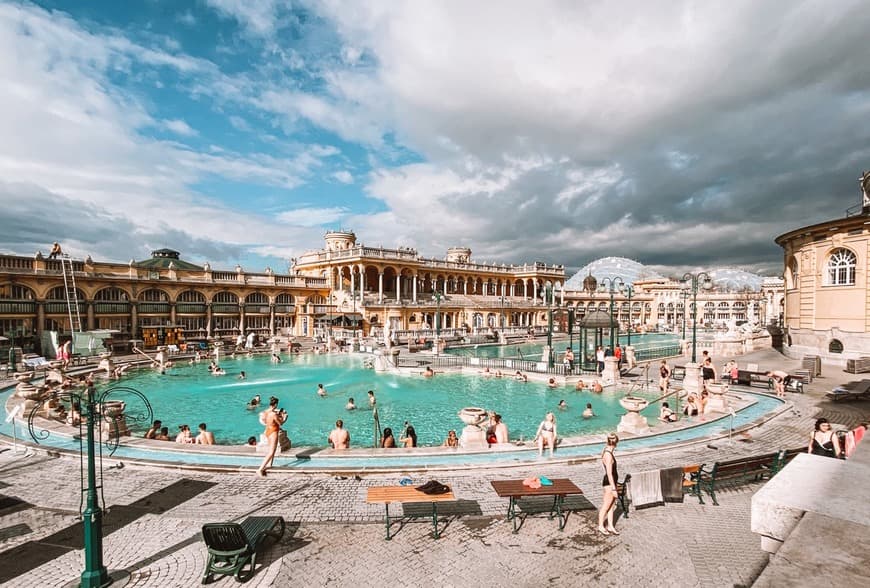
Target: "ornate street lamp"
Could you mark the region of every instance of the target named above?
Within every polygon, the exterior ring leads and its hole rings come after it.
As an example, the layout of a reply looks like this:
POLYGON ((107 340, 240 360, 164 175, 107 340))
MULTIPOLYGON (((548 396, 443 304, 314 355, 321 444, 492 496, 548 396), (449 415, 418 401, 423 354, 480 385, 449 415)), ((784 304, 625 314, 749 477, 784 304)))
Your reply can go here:
POLYGON ((553 298, 553 286, 548 280, 545 285, 545 289, 541 293, 542 298, 547 307, 548 324, 547 335, 547 358, 548 368, 552 368, 554 365, 554 355, 552 347, 553 308, 552 310, 553 298))
MULTIPOLYGON (((80 466, 88 471, 82 473, 82 493, 86 495, 86 504, 82 516, 83 521, 84 569, 80 577, 80 588, 101 588, 110 584, 112 580, 103 562, 103 537, 102 520, 103 512, 98 495, 103 486, 101 470, 99 484, 97 480, 97 460, 102 465, 102 443, 111 457, 119 445, 119 435, 124 432, 119 425, 131 421, 150 424, 154 413, 147 398, 140 391, 124 386, 116 386, 97 394, 92 385, 88 385, 83 393, 76 391, 63 391, 52 395, 55 399, 68 401, 73 406, 80 406, 79 440, 81 453, 86 454, 86 462, 80 466), (125 412, 127 402, 109 398, 113 395, 135 397, 143 402, 145 411, 137 413, 125 412), (103 423, 108 424, 107 438, 103 441, 103 423)), ((37 426, 34 421, 38 412, 43 410, 44 402, 38 402, 29 414, 27 420, 29 434, 37 444, 50 436, 50 432, 37 426)))
POLYGON ((575 309, 572 305, 567 310, 568 318, 568 322, 567 326, 569 337, 569 347, 573 350, 573 332, 575 313, 575 309))
POLYGON ((632 310, 631 301, 634 290, 632 285, 625 285, 625 292, 627 296, 628 308, 628 325, 627 342, 628 346, 631 346, 631 337, 632 315, 632 310))
POLYGON ((683 312, 682 331, 682 335, 681 340, 685 341, 686 335, 686 329, 687 315, 688 309, 686 304, 689 294, 688 285, 684 283, 680 294, 683 304, 683 312))
POLYGON ((599 287, 600 291, 609 293, 610 297, 610 347, 612 353, 615 349, 614 343, 615 341, 614 334, 614 322, 613 318, 614 306, 614 294, 618 292, 621 293, 625 290, 625 284, 622 278, 617 276, 611 276, 602 278, 599 287))
POLYGON ((711 276, 705 272, 700 272, 696 274, 687 271, 682 278, 687 290, 691 290, 692 294, 693 304, 692 344, 692 363, 696 363, 696 341, 697 319, 697 295, 699 288, 709 291, 713 286, 713 282, 711 276))
POLYGON ((440 301, 443 295, 438 291, 436 290, 433 295, 433 299, 434 299, 436 303, 435 326, 435 342, 434 340, 435 348, 435 354, 438 354, 438 345, 440 333, 440 301))

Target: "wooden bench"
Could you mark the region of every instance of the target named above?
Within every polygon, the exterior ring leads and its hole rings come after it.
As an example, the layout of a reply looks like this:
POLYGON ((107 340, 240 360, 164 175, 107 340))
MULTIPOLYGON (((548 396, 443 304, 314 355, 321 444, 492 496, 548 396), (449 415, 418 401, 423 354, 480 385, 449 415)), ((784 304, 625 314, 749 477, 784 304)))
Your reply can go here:
POLYGON ((735 482, 756 481, 762 479, 765 475, 770 476, 777 459, 778 452, 742 458, 714 463, 708 470, 704 463, 699 470, 699 490, 706 490, 711 497, 714 505, 718 505, 715 494, 715 488, 718 483, 725 481, 735 482))
POLYGON ((690 494, 699 498, 699 504, 703 504, 703 500, 700 485, 700 474, 701 466, 697 464, 683 467, 683 481, 682 485, 684 494, 690 494))
MULTIPOLYGON (((385 514, 386 540, 391 540, 391 518, 388 507, 392 503, 430 503, 432 508, 433 539, 437 539, 441 536, 438 529, 437 508, 437 502, 457 501, 452 491, 441 494, 427 494, 418 490, 413 486, 384 486, 367 488, 366 503, 382 503, 385 507, 385 514)), ((397 519, 402 517, 392 517, 397 519)))
POLYGON ((490 482, 498 496, 503 498, 507 497, 509 500, 507 520, 512 521, 514 534, 518 532, 517 520, 518 516, 517 509, 518 500, 522 498, 546 496, 553 496, 553 502, 548 519, 557 517, 559 521, 559 531, 563 530, 567 520, 567 515, 563 513, 562 507, 566 495, 582 495, 583 491, 568 479, 552 479, 552 485, 545 486, 543 485, 539 488, 532 488, 523 484, 523 480, 499 480, 490 482))
POLYGON ((781 450, 777 453, 777 457, 771 469, 771 476, 775 475, 785 467, 789 462, 793 460, 796 455, 807 452, 807 446, 785 450, 781 450))

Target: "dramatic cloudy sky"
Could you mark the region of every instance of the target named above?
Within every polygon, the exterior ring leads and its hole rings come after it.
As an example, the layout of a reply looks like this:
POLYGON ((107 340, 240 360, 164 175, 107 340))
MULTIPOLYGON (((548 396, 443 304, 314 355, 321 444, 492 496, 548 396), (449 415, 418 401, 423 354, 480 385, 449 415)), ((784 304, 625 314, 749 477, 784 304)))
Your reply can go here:
POLYGON ((773 237, 792 228, 840 216, 858 200, 857 176, 870 165, 870 11, 862 1, 703 2, 548 2, 221 0, 0 2, 0 251, 31 254, 58 238, 72 255, 117 260, 142 259, 158 246, 178 249, 191 261, 285 270, 288 258, 321 245, 325 229, 352 228, 365 245, 416 246, 424 255, 441 257, 450 245, 470 245, 478 261, 563 263, 571 270, 605 254, 630 257, 666 272, 729 265, 778 274, 782 259, 773 237))

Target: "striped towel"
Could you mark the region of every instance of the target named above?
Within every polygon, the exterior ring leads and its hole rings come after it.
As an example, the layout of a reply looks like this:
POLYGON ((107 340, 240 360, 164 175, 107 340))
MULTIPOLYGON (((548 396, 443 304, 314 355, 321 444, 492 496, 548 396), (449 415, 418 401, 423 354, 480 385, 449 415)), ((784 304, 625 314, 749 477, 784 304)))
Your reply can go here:
POLYGON ((629 484, 630 488, 631 501, 636 509, 651 506, 663 504, 663 500, 660 470, 653 470, 645 472, 641 472, 637 474, 633 474, 629 484))

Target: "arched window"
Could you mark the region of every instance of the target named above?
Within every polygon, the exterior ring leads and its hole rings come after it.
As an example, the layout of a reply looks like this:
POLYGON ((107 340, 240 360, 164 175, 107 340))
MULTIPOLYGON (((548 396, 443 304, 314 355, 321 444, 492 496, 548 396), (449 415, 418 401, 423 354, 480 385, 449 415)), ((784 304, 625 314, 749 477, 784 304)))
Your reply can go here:
POLYGON ((789 277, 788 288, 799 288, 799 268, 798 261, 796 257, 792 257, 789 262, 788 266, 789 272, 789 277))
POLYGON ((842 342, 836 339, 832 339, 829 344, 829 352, 838 354, 843 353, 844 348, 842 342))
POLYGON ((827 285, 855 285, 855 274, 857 262, 856 255, 851 251, 845 248, 841 248, 833 251, 828 259, 827 266, 827 285))

